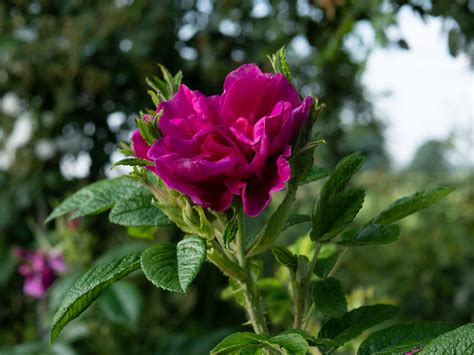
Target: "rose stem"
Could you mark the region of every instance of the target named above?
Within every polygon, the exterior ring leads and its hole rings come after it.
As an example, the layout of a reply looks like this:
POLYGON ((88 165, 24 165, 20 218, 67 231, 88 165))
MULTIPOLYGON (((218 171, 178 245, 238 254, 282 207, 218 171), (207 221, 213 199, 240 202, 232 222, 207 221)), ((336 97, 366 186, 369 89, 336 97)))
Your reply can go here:
POLYGON ((253 281, 251 270, 246 258, 245 241, 245 235, 244 214, 242 208, 239 208, 238 213, 238 231, 236 236, 237 258, 240 266, 244 269, 246 276, 244 282, 242 283, 246 304, 246 309, 255 332, 258 334, 269 334, 266 322, 264 318, 257 288, 253 281))

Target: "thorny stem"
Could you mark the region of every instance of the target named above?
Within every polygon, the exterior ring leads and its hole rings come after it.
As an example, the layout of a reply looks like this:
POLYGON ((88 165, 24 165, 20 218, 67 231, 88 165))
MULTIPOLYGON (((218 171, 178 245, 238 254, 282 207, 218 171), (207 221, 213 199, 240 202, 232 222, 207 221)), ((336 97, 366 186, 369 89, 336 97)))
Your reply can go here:
POLYGON ((262 307, 259 297, 258 290, 254 283, 249 263, 247 261, 245 254, 246 253, 245 246, 245 234, 244 215, 241 208, 237 213, 239 213, 238 218, 238 231, 236 237, 237 253, 237 257, 240 267, 244 268, 245 275, 245 279, 242 283, 242 287, 244 292, 246 304, 246 309, 255 332, 258 334, 268 334, 268 328, 263 314, 262 307))

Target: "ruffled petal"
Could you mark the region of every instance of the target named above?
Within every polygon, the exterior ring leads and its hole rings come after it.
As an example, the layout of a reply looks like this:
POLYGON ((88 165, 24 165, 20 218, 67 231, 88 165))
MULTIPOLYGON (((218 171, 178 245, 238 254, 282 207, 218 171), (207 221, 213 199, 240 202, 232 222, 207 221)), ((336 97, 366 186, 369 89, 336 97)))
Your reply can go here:
POLYGON ((259 215, 271 202, 272 198, 271 196, 273 192, 279 191, 284 189, 286 180, 287 182, 291 175, 291 170, 288 162, 282 155, 271 163, 266 164, 263 174, 261 178, 249 180, 242 192, 242 198, 244 210, 246 214, 252 217, 259 215))

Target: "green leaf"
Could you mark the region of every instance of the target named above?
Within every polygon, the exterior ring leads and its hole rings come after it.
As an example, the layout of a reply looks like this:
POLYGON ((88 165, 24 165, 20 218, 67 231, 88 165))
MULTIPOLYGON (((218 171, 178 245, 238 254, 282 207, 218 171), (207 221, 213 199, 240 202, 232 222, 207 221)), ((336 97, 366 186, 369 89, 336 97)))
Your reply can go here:
POLYGON ((350 231, 342 235, 342 240, 337 243, 339 244, 349 246, 361 246, 372 245, 387 244, 396 241, 400 232, 400 227, 395 224, 386 225, 382 224, 369 224, 360 230, 356 231, 350 231))
POLYGON ((347 311, 347 301, 346 299, 340 283, 337 279, 331 277, 315 282, 312 293, 313 301, 317 310, 327 317, 341 318, 347 311))
POLYGON ((272 248, 272 252, 275 258, 280 264, 289 268, 294 271, 296 271, 298 260, 297 262, 297 257, 286 248, 284 247, 280 247, 276 246, 278 247, 272 248))
POLYGON ((222 239, 224 243, 225 248, 230 251, 231 251, 230 244, 235 238, 236 235, 238 230, 238 216, 236 212, 233 217, 227 224, 223 234, 222 239))
POLYGON ((139 252, 115 259, 105 264, 98 265, 89 271, 76 281, 65 297, 62 304, 56 313, 53 319, 50 337, 50 341, 53 342, 67 323, 81 314, 100 294, 107 286, 122 278, 140 267, 140 262, 141 252, 139 252))
POLYGON ((330 199, 333 196, 344 190, 347 186, 352 176, 358 171, 365 161, 365 157, 360 154, 356 153, 344 158, 337 164, 329 179, 324 185, 321 192, 321 199, 326 200, 330 199))
POLYGON ((152 203, 153 199, 153 195, 144 187, 140 186, 137 190, 130 194, 126 195, 115 204, 110 213, 109 218, 110 222, 126 226, 164 226, 169 225, 172 223, 163 212, 152 203))
POLYGON ((300 355, 306 355, 309 350, 309 346, 304 336, 295 332, 290 331, 273 337, 268 340, 268 343, 272 345, 272 347, 276 348, 281 351, 282 350, 283 354, 300 355))
POLYGON ((328 176, 330 175, 330 170, 317 166, 313 166, 306 176, 303 180, 298 183, 302 185, 313 182, 328 176))
POLYGON ((191 236, 179 242, 177 246, 171 243, 166 242, 157 244, 149 248, 144 251, 141 260, 141 266, 144 273, 148 280, 152 282, 155 286, 173 292, 185 292, 187 288, 199 271, 206 255, 206 246, 204 241, 200 238, 195 236, 191 236))
POLYGON ((311 222, 311 216, 307 215, 298 214, 294 214, 289 216, 283 228, 283 230, 285 230, 295 225, 304 223, 309 222, 311 222))
POLYGON ((423 349, 422 353, 431 354, 474 354, 474 323, 470 323, 443 334, 433 340, 423 349))
POLYGON ((304 355, 309 351, 309 345, 304 336, 297 330, 290 330, 273 337, 269 338, 267 336, 254 334, 249 332, 241 332, 232 334, 228 336, 214 347, 211 351, 211 354, 215 355, 220 354, 259 354, 258 349, 272 349, 276 351, 280 354, 304 355))
POLYGON ((340 254, 342 254, 339 252, 334 252, 333 254, 328 257, 322 258, 318 258, 315 267, 314 271, 317 276, 321 278, 326 278, 331 271, 334 267, 340 254))
POLYGON ((336 236, 349 223, 353 220, 362 206, 363 201, 365 197, 365 191, 361 189, 346 189, 351 178, 360 168, 365 160, 363 156, 359 154, 352 154, 339 162, 324 185, 321 191, 320 197, 312 216, 312 229, 310 234, 311 240, 319 240, 326 241, 336 236))
POLYGON ((313 216, 313 227, 310 235, 313 240, 318 240, 327 241, 334 237, 345 228, 345 226, 353 220, 361 208, 365 197, 365 193, 364 189, 353 188, 342 191, 331 197, 331 199, 325 202, 318 203, 315 213, 313 216))
POLYGON ((111 168, 113 168, 117 166, 151 166, 155 164, 151 161, 139 158, 125 158, 113 164, 111 168))
POLYGON ((214 347, 211 351, 211 355, 225 354, 229 354, 232 352, 237 351, 244 348, 261 344, 262 342, 266 340, 266 336, 259 335, 249 332, 238 332, 230 335, 225 338, 214 347))
POLYGON ((455 328, 454 325, 443 322, 436 322, 420 321, 422 322, 402 323, 396 324, 380 330, 373 333, 368 337, 364 341, 359 348, 358 355, 369 355, 376 354, 380 355, 403 354, 411 350, 425 346, 429 342, 436 337, 449 331, 455 328))
POLYGON ((196 236, 191 236, 184 239, 177 244, 177 257, 178 277, 181 288, 186 291, 191 282, 194 280, 206 258, 206 244, 204 240, 196 236))
POLYGON ((179 281, 177 261, 177 252, 176 245, 166 242, 160 243, 146 249, 143 253, 140 261, 142 270, 149 281, 151 281, 156 287, 175 292, 183 292, 179 281))
POLYGON ((427 207, 443 198, 454 190, 454 188, 446 187, 442 187, 418 192, 412 195, 398 199, 391 204, 374 219, 373 223, 386 224, 390 224, 406 217, 418 211, 427 207))
POLYGON ((398 312, 398 307, 391 305, 383 305, 379 304, 377 305, 365 306, 352 310, 344 315, 341 319, 337 318, 331 318, 323 325, 318 335, 318 338, 325 339, 332 339, 341 345, 358 336, 370 328, 396 316, 398 312))
POLYGON ((111 208, 115 203, 125 195, 133 192, 142 187, 139 183, 127 177, 118 177, 118 178, 102 180, 87 186, 78 191, 58 205, 47 218, 46 223, 58 217, 70 212, 75 211, 69 219, 73 219, 82 216, 100 213, 111 208))

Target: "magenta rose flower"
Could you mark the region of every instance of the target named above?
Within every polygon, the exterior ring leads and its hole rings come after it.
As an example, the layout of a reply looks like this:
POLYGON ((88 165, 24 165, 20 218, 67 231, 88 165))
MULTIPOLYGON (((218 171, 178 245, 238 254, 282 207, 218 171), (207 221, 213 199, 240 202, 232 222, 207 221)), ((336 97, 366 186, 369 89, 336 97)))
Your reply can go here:
POLYGON ((29 250, 20 248, 14 249, 14 255, 23 262, 19 268, 19 273, 26 279, 22 290, 25 294, 35 298, 42 298, 48 289, 56 279, 58 273, 66 272, 66 267, 62 256, 57 252, 48 252, 41 250, 29 250))
POLYGON ((219 211, 223 211, 229 208, 234 196, 241 196, 245 213, 250 216, 256 216, 270 204, 272 193, 283 189, 285 182, 292 176, 288 160, 291 154, 291 145, 296 136, 303 121, 307 119, 313 101, 311 97, 300 99, 298 93, 288 80, 281 74, 262 73, 255 64, 246 64, 232 72, 225 78, 223 95, 207 97, 197 91, 192 91, 182 84, 173 99, 159 104, 157 111, 164 110, 158 125, 163 135, 150 147, 136 130, 131 138, 136 156, 154 161, 154 171, 168 186, 189 196, 196 204, 219 211))

